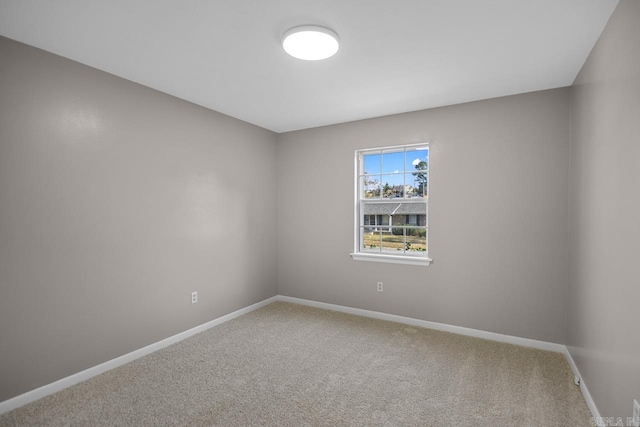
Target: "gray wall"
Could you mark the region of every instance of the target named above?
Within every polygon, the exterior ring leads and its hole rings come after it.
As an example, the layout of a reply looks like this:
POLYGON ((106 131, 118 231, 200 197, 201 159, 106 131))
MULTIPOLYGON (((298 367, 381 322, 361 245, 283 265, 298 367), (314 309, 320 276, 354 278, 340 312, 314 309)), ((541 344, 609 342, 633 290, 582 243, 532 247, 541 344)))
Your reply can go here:
POLYGON ((565 303, 567 276, 567 215, 569 144, 569 88, 563 88, 282 134, 278 138, 279 229, 278 250, 279 294, 552 342, 564 343, 565 303), (430 179, 429 244, 433 265, 426 267, 353 261, 348 254, 353 251, 353 174, 355 149, 411 143, 430 141, 430 179), (375 290, 377 280, 385 283, 383 294, 375 290))
POLYGON ((0 37, 0 402, 279 293, 287 295, 559 343, 566 342, 602 415, 629 416, 633 397, 640 400, 640 336, 636 332, 640 282, 636 259, 640 245, 640 143, 640 55, 640 1, 622 0, 572 88, 557 89, 278 135, 56 56, 0 37), (430 141, 431 145, 430 267, 356 262, 349 257, 353 243, 353 155, 354 149, 430 141), (200 303, 189 304, 190 291, 199 290, 200 303), (385 281, 385 292, 375 292, 376 281, 385 281))
POLYGON ((640 2, 636 0, 621 1, 572 87, 572 131, 570 205, 570 280, 568 300, 567 345, 602 416, 631 416, 633 398, 640 400, 640 274, 638 263, 640 251, 640 2))
POLYGON ((0 37, 0 401, 22 393, 139 348, 277 294, 276 233, 276 134, 48 53, 0 37), (190 291, 198 290, 200 302, 190 305, 190 291))

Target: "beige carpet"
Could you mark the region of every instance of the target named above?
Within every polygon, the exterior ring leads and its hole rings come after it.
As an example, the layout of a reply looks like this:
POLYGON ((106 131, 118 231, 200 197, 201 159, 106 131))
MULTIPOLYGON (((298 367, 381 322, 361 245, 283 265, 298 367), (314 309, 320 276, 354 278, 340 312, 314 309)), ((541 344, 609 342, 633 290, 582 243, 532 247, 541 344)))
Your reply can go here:
POLYGON ((0 425, 154 426, 159 425, 229 426, 590 426, 590 414, 563 356, 564 355, 286 303, 277 302, 36 402, 0 416, 0 425))

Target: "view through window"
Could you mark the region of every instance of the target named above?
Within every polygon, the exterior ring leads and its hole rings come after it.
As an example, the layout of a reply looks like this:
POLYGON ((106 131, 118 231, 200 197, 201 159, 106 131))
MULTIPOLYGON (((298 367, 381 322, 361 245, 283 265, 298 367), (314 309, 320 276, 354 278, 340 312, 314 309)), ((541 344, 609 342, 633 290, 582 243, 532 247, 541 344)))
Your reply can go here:
POLYGON ((357 184, 357 195, 356 254, 369 254, 390 257, 410 257, 427 259, 428 245, 428 211, 429 153, 428 144, 422 144, 363 150, 356 152, 357 184))

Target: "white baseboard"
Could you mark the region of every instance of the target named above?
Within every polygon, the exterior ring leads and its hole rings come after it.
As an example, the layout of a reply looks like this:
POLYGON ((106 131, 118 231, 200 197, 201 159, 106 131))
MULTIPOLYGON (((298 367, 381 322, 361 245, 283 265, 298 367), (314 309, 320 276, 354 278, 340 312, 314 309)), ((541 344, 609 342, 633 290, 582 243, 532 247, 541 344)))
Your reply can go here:
POLYGON ((390 321, 463 335, 534 348, 561 353, 566 353, 566 347, 560 344, 518 337, 463 327, 428 321, 379 312, 349 307, 279 295, 276 299, 283 301, 351 314, 372 318, 390 321))
POLYGON ((125 364, 173 344, 218 325, 255 310, 276 301, 277 297, 275 296, 238 310, 155 343, 90 368, 7 400, 0 403, 0 414, 7 412, 69 387, 125 364))
POLYGON ((565 356, 574 375, 580 379, 580 389, 594 420, 595 420, 596 426, 604 425, 598 409, 594 401, 591 396, 586 384, 580 373, 578 368, 570 353, 568 348, 565 346, 565 356))
POLYGON ((218 325, 277 301, 283 301, 351 314, 459 334, 469 336, 556 352, 564 354, 573 373, 581 379, 580 388, 590 411, 595 420, 600 420, 599 412, 587 388, 569 351, 565 345, 501 334, 457 326, 428 321, 368 310, 278 295, 233 312, 160 341, 67 377, 33 390, 0 403, 0 414, 7 412, 69 387, 154 352, 218 325))
POLYGON ((601 420, 599 412, 579 371, 568 349, 565 345, 501 334, 468 328, 433 322, 373 311, 326 303, 279 295, 278 300, 330 310, 411 325, 490 340, 524 346, 544 350, 556 352, 564 354, 573 373, 580 378, 580 389, 594 420, 596 420, 596 425, 601 420))

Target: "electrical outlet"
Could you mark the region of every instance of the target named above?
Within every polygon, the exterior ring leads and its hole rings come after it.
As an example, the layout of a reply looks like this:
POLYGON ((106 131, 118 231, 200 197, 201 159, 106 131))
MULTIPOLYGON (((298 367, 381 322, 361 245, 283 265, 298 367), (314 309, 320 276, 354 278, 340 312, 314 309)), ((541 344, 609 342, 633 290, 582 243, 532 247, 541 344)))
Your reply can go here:
POLYGON ((195 291, 191 293, 191 303, 194 304, 198 302, 198 295, 197 291, 195 291))
POLYGON ((632 421, 632 426, 635 427, 640 427, 640 403, 636 400, 634 398, 632 421))
POLYGON ((379 292, 383 292, 383 282, 377 282, 377 291, 379 292))

